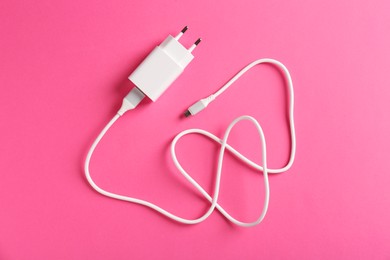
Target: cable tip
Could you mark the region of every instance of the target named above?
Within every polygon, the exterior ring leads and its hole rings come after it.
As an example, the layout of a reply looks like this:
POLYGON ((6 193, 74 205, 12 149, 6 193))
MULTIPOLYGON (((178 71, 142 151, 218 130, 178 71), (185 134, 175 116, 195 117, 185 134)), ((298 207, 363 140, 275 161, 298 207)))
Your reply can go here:
POLYGON ((181 33, 185 33, 188 29, 188 26, 185 26, 181 31, 181 33))
POLYGON ((191 114, 191 113, 188 109, 184 114, 185 117, 189 117, 191 114))

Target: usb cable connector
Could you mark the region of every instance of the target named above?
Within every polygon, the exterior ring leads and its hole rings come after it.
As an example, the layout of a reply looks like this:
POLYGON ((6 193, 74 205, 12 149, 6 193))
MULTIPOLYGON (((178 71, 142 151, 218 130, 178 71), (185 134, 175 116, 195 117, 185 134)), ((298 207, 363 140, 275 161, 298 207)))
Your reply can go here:
POLYGON ((188 108, 188 110, 184 113, 185 117, 193 116, 195 115, 207 107, 215 98, 215 97, 213 94, 208 97, 200 100, 188 108))

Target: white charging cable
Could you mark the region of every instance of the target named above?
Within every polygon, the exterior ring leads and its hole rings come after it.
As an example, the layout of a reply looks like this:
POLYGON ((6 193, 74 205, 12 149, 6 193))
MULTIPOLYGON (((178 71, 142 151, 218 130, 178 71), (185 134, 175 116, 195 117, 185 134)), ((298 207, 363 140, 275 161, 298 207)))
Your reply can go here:
POLYGON ((265 217, 269 202, 269 186, 268 173, 275 174, 284 172, 291 168, 295 157, 296 143, 293 112, 294 106, 294 96, 292 79, 288 70, 283 64, 276 60, 267 58, 254 61, 241 70, 237 74, 215 93, 197 102, 186 111, 185 116, 195 115, 206 107, 226 90, 247 71, 258 64, 265 63, 273 64, 282 71, 287 84, 289 97, 289 106, 288 111, 291 145, 289 162, 282 168, 269 169, 267 166, 266 143, 263 131, 259 123, 252 116, 242 116, 237 118, 228 126, 222 139, 205 130, 199 129, 190 129, 182 131, 173 140, 170 148, 173 161, 178 170, 210 203, 210 207, 201 217, 194 219, 188 219, 177 216, 158 206, 148 201, 113 193, 100 188, 93 180, 89 171, 89 166, 93 152, 98 144, 111 126, 127 111, 134 109, 142 100, 146 96, 155 101, 181 73, 193 58, 191 53, 199 43, 199 38, 187 51, 178 41, 187 29, 186 26, 176 37, 168 36, 164 42, 155 48, 152 52, 128 78, 136 85, 124 99, 121 108, 101 132, 93 143, 87 155, 84 166, 86 178, 91 186, 98 192, 105 196, 146 206, 175 221, 186 224, 197 224, 208 218, 216 208, 228 220, 237 225, 247 227, 259 224, 265 217), (226 149, 246 164, 263 173, 265 194, 263 208, 259 217, 254 222, 242 222, 231 216, 218 202, 224 154, 226 149), (220 144, 220 150, 213 194, 212 196, 204 190, 202 186, 191 177, 180 164, 176 156, 175 147, 180 138, 189 134, 201 134, 220 144), (230 132, 236 124, 243 120, 247 120, 254 124, 261 139, 262 161, 262 166, 250 160, 227 143, 230 132))
MULTIPOLYGON (((228 220, 237 225, 247 227, 253 226, 259 224, 264 218, 267 211, 269 200, 269 188, 268 173, 281 173, 287 171, 291 167, 295 157, 296 143, 293 112, 294 104, 294 96, 292 80, 287 68, 281 63, 272 59, 261 59, 251 63, 239 72, 235 76, 213 95, 214 99, 221 94, 235 81, 251 68, 258 64, 265 63, 270 63, 275 65, 282 70, 285 77, 288 88, 289 98, 289 107, 288 111, 291 143, 290 157, 288 163, 283 168, 268 169, 266 155, 266 143, 263 131, 259 123, 253 117, 247 116, 242 116, 234 120, 228 127, 222 140, 206 130, 197 129, 188 129, 178 134, 173 140, 171 144, 171 153, 174 164, 181 173, 211 204, 207 212, 197 219, 186 219, 175 215, 150 202, 143 200, 109 192, 99 187, 92 179, 89 170, 89 166, 92 154, 100 141, 107 131, 121 115, 117 113, 100 133, 92 145, 87 155, 85 163, 85 171, 86 177, 91 186, 98 192, 109 197, 134 203, 146 206, 153 209, 171 219, 186 224, 195 224, 203 221, 210 216, 216 207, 228 220), (263 209, 257 220, 249 223, 240 221, 231 216, 222 206, 217 203, 220 187, 220 182, 225 149, 229 150, 233 154, 244 163, 258 170, 263 172, 264 178, 265 193, 263 209), (219 156, 213 196, 207 193, 185 170, 180 164, 176 156, 175 147, 180 138, 189 134, 201 134, 220 144, 221 146, 219 156), (251 122, 255 125, 261 139, 262 159, 262 166, 250 160, 233 148, 227 142, 230 132, 235 125, 242 120, 247 120, 251 122)), ((206 107, 211 99, 208 99, 206 107)))

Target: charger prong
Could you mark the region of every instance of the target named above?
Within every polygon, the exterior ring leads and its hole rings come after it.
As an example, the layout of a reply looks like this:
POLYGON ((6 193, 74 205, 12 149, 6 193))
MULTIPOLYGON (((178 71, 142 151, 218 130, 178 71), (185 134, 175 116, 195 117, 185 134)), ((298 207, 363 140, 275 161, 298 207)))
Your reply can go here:
POLYGON ((195 48, 201 41, 201 38, 198 38, 193 45, 189 48, 189 52, 192 52, 195 48))
POLYGON ((184 33, 188 30, 188 26, 185 26, 177 35, 175 38, 177 40, 179 40, 184 33))

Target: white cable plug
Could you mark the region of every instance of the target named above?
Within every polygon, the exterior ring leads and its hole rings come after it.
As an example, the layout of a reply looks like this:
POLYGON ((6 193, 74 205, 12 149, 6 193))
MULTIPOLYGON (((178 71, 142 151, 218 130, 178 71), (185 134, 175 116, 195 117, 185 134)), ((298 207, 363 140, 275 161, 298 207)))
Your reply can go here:
POLYGON ((136 87, 134 87, 123 100, 122 103, 122 105, 117 114, 121 116, 126 112, 130 110, 135 108, 143 99, 146 96, 136 87))
POLYGON ((184 130, 175 137, 171 144, 171 154, 174 164, 182 175, 211 203, 209 209, 200 217, 196 219, 186 219, 175 215, 150 202, 143 200, 109 192, 99 187, 93 180, 89 171, 89 166, 92 155, 96 147, 102 138, 115 121, 127 111, 134 108, 141 102, 145 95, 154 101, 158 98, 181 73, 193 58, 191 51, 199 44, 200 38, 187 50, 178 41, 187 29, 186 26, 176 37, 168 36, 166 40, 151 53, 128 78, 137 86, 124 98, 121 109, 104 128, 93 143, 87 155, 84 167, 87 180, 96 191, 106 196, 146 206, 175 221, 186 224, 194 224, 202 222, 209 217, 215 208, 230 221, 237 225, 247 227, 259 224, 265 217, 269 202, 269 188, 268 173, 276 174, 287 171, 292 165, 295 157, 296 145, 295 131, 293 114, 294 104, 294 96, 292 79, 286 67, 278 61, 271 59, 260 59, 251 63, 244 68, 215 93, 197 102, 186 111, 185 116, 195 115, 206 107, 246 72, 256 65, 263 63, 269 63, 274 65, 282 71, 286 79, 289 96, 289 107, 288 111, 291 145, 289 162, 283 168, 267 169, 267 154, 265 137, 261 125, 251 116, 242 116, 234 120, 228 127, 222 140, 211 133, 200 129, 192 129, 184 130), (259 217, 254 222, 242 222, 231 216, 218 202, 223 161, 225 150, 229 151, 244 163, 262 172, 264 177, 264 186, 265 192, 263 208, 259 217), (193 179, 180 164, 176 156, 175 147, 180 138, 189 134, 201 134, 221 145, 220 149, 213 196, 207 193, 200 184, 193 179), (254 124, 259 134, 261 140, 262 160, 262 166, 250 160, 236 150, 227 143, 230 132, 236 124, 243 120, 247 120, 254 124))
POLYGON ((194 115, 198 113, 207 107, 215 98, 214 93, 206 98, 204 98, 200 100, 188 108, 184 115, 187 117, 191 115, 194 115))

